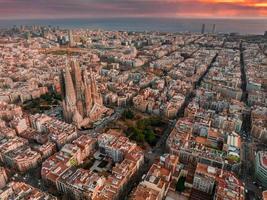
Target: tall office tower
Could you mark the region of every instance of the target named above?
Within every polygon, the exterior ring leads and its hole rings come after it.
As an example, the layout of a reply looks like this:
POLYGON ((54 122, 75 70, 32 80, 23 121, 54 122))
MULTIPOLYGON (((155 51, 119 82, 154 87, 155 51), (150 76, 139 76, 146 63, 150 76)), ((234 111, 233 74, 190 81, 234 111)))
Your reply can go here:
POLYGON ((74 47, 75 45, 73 36, 72 31, 73 30, 69 30, 68 35, 69 41, 69 45, 70 47, 74 47))
POLYGON ((212 33, 213 35, 216 31, 216 24, 213 24, 212 29, 212 33))
POLYGON ((108 110, 103 104, 102 97, 100 93, 98 92, 96 80, 94 75, 91 69, 89 76, 87 70, 81 70, 79 63, 75 60, 72 60, 70 64, 70 69, 67 63, 65 70, 61 72, 60 83, 61 81, 62 101, 63 113, 65 121, 69 123, 74 123, 80 128, 81 126, 85 126, 90 123, 97 121, 102 115, 104 113, 108 110))
POLYGON ((23 25, 20 26, 20 30, 21 32, 25 31, 25 26, 23 25))
POLYGON ((31 38, 31 34, 28 30, 25 34, 25 38, 28 40, 32 39, 31 38))
POLYGON ((202 24, 201 34, 204 34, 205 32, 205 24, 202 24))

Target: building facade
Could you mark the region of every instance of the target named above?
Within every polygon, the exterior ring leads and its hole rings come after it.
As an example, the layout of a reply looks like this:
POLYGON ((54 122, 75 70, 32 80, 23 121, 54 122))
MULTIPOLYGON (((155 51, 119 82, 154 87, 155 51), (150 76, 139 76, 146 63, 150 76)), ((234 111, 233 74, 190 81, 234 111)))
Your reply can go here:
POLYGON ((260 181, 264 187, 267 187, 267 151, 262 151, 258 152, 256 156, 255 171, 255 175, 258 181, 260 181))

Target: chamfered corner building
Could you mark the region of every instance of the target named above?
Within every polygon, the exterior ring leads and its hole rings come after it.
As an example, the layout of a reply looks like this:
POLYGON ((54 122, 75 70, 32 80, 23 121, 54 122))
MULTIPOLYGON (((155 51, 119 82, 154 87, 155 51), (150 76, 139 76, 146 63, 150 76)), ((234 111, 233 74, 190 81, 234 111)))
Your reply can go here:
POLYGON ((255 169, 255 175, 257 180, 265 187, 267 187, 267 151, 259 151, 256 156, 255 169))

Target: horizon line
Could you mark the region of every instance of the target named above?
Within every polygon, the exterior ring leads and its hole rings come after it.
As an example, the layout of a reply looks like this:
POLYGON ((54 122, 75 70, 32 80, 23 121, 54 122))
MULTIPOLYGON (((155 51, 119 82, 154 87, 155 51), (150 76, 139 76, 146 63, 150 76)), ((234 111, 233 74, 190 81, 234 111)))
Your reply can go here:
POLYGON ((4 21, 5 20, 56 20, 63 19, 67 20, 76 19, 124 19, 122 18, 129 19, 136 19, 140 18, 145 19, 143 18, 152 19, 163 19, 161 18, 168 19, 210 19, 219 20, 217 19, 226 20, 267 20, 267 16, 265 17, 260 16, 256 17, 243 17, 229 16, 231 17, 224 16, 214 17, 210 16, 204 17, 206 16, 164 16, 160 17, 146 16, 107 16, 103 17, 99 16, 98 17, 86 16, 76 16, 70 17, 58 16, 56 17, 31 17, 33 18, 28 17, 22 18, 23 17, 19 17, 9 18, 11 17, 5 18, 1 18, 0 16, 0 20, 4 21))

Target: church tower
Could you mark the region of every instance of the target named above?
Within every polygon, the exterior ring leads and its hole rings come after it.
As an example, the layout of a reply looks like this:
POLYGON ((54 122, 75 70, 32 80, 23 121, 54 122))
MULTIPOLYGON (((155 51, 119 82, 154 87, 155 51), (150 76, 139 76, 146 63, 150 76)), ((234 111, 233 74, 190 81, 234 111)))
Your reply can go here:
POLYGON ((72 74, 72 78, 74 83, 75 91, 77 100, 76 104, 77 108, 78 111, 81 116, 84 116, 83 102, 84 96, 84 84, 82 80, 81 70, 80 67, 79 63, 75 60, 72 60, 71 63, 72 74))
POLYGON ((63 74, 64 80, 64 84, 62 84, 64 87, 64 92, 62 91, 64 96, 63 101, 63 105, 64 117, 67 122, 72 122, 72 120, 73 114, 76 108, 76 97, 75 90, 71 76, 68 66, 69 65, 66 65, 65 72, 64 76, 63 74))
POLYGON ((63 112, 64 118, 66 122, 76 124, 79 128, 85 124, 91 123, 97 121, 107 110, 107 108, 103 106, 102 95, 98 92, 96 79, 91 69, 89 76, 86 69, 81 69, 79 64, 76 60, 72 60, 70 64, 71 71, 69 67, 68 63, 65 68, 64 73, 62 70, 60 77, 62 96, 62 102, 63 112))

